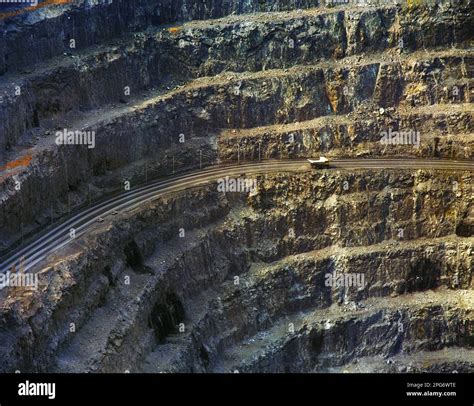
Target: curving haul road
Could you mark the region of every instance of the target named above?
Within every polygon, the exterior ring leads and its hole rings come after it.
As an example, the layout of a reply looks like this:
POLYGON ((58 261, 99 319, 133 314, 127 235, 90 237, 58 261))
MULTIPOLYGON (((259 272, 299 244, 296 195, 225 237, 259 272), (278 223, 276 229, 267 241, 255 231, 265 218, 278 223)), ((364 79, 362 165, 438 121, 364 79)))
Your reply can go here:
MULTIPOLYGON (((24 272, 30 270, 52 253, 83 235, 93 227, 99 219, 111 215, 116 211, 125 211, 132 210, 138 206, 169 193, 181 191, 197 186, 211 183, 226 176, 254 175, 274 172, 297 171, 310 171, 310 165, 305 158, 292 160, 272 160, 229 165, 216 165, 200 170, 155 181, 141 187, 128 191, 81 211, 44 233, 39 235, 31 241, 8 254, 2 261, 0 265, 0 272, 5 272, 19 266, 21 261, 24 272), (71 238, 69 233, 72 227, 75 231, 75 238, 71 238)), ((330 169, 343 169, 347 170, 358 169, 415 169, 474 171, 474 161, 463 161, 432 159, 332 159, 330 169)))

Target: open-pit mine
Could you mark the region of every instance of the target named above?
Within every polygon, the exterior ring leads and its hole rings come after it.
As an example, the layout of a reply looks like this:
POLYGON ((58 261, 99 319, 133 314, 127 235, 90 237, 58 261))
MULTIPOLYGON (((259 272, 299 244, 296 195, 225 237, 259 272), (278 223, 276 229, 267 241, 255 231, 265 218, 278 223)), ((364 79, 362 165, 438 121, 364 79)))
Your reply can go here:
POLYGON ((474 121, 474 17, 472 0, 74 0, 0 5, 0 373, 125 373, 302 373, 359 373, 474 372, 474 121))

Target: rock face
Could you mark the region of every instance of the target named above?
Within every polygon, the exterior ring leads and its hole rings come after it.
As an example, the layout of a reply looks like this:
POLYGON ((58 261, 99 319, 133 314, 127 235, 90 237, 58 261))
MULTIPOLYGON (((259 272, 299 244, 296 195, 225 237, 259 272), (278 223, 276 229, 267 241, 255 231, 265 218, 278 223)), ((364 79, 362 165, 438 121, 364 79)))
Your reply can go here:
MULTIPOLYGON (((472 159, 472 1, 395 4, 387 1, 335 6, 314 0, 158 0, 124 0, 43 7, 0 20, 0 240, 3 253, 67 214, 123 189, 124 181, 135 187, 155 178, 219 163, 320 156, 355 158, 363 157, 472 159), (57 132, 82 131, 94 135, 94 145, 57 145, 57 132), (404 134, 406 142, 383 142, 393 134, 404 134)), ((346 171, 334 170, 287 172, 255 176, 256 188, 249 193, 221 193, 215 184, 199 186, 163 197, 98 224, 95 230, 53 254, 35 269, 40 285, 37 291, 11 287, 0 290, 0 372, 288 372, 365 372, 474 371, 473 180, 472 171, 391 169, 346 171)))
POLYGON ((213 185, 170 196, 105 225, 73 247, 57 253, 38 274, 41 288, 38 292, 18 292, 18 288, 9 288, 2 320, 2 342, 9 351, 2 351, 2 368, 41 371, 91 372, 144 371, 230 372, 236 369, 249 372, 271 371, 276 372, 318 371, 341 367, 360 358, 390 359, 404 354, 399 371, 411 368, 410 354, 428 350, 434 362, 427 367, 436 369, 437 355, 452 347, 467 353, 461 362, 455 358, 444 360, 444 368, 472 368, 473 306, 473 238, 455 235, 456 223, 472 220, 471 174, 404 173, 363 171, 349 176, 350 188, 344 191, 344 172, 259 176, 257 191, 251 196, 218 193, 213 185), (464 186, 453 193, 452 181, 464 186), (349 285, 336 282, 349 277, 349 285), (334 276, 334 284, 328 284, 329 275, 334 276))
MULTIPOLYGON (((471 95, 468 90, 472 75, 472 52, 468 47, 472 17, 469 12, 470 2, 405 8, 394 4, 332 7, 305 2, 222 1, 162 4, 151 10, 136 0, 86 7, 64 6, 46 9, 2 21, 9 29, 3 34, 14 39, 6 50, 31 57, 34 68, 16 67, 8 70, 0 81, 0 149, 7 172, 2 173, 0 236, 4 249, 32 232, 91 200, 118 189, 126 178, 134 184, 145 181, 148 175, 155 177, 220 161, 236 160, 240 148, 242 159, 300 157, 322 153, 339 156, 396 155, 470 158, 472 154, 471 95), (18 37, 32 35, 30 30, 51 30, 51 41, 59 41, 64 30, 72 26, 90 28, 63 35, 75 41, 75 48, 64 48, 65 43, 44 45, 50 50, 44 56, 32 57, 41 47, 20 41, 18 37), (97 147, 55 145, 56 131, 94 131, 97 147), (420 132, 419 145, 382 146, 378 141, 387 130, 420 132), (214 18, 234 12, 272 11, 272 13, 237 14, 219 19, 160 25, 178 20, 214 18), (106 15, 116 23, 96 23, 106 15), (149 21, 158 9, 161 19, 149 21), (187 142, 179 142, 181 133, 187 142)), ((49 36, 34 34, 43 41, 49 36)))

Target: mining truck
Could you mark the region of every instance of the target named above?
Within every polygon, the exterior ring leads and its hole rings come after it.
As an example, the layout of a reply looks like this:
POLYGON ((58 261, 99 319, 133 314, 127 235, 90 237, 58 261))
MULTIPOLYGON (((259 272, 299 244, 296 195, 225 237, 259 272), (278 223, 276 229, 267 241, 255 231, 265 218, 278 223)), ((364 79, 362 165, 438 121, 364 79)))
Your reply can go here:
POLYGON ((329 159, 328 159, 324 157, 320 157, 319 159, 308 159, 308 160, 311 165, 311 167, 316 169, 327 168, 329 167, 329 159))

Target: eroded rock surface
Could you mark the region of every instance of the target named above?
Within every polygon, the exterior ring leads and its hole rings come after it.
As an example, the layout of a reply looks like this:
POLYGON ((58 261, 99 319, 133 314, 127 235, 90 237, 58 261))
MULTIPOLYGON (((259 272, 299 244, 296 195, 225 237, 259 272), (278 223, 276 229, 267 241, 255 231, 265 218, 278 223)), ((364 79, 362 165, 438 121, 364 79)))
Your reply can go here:
MULTIPOLYGON (((153 179, 220 163, 327 156, 331 158, 429 158, 472 160, 472 85, 473 65, 471 0, 397 3, 388 1, 338 5, 312 0, 158 0, 124 0, 97 4, 84 1, 22 13, 0 20, 0 248, 3 254, 55 221, 123 190, 124 181, 134 188, 153 179), (95 147, 56 144, 56 131, 93 131, 95 147), (417 137, 395 145, 381 142, 382 134, 408 131, 417 137)), ((410 169, 309 170, 309 164, 302 170, 253 175, 257 188, 249 193, 220 192, 215 182, 175 192, 98 222, 93 231, 53 253, 33 271, 40 283, 38 291, 11 287, 0 290, 0 372, 59 372, 474 372, 473 171, 410 169)))

